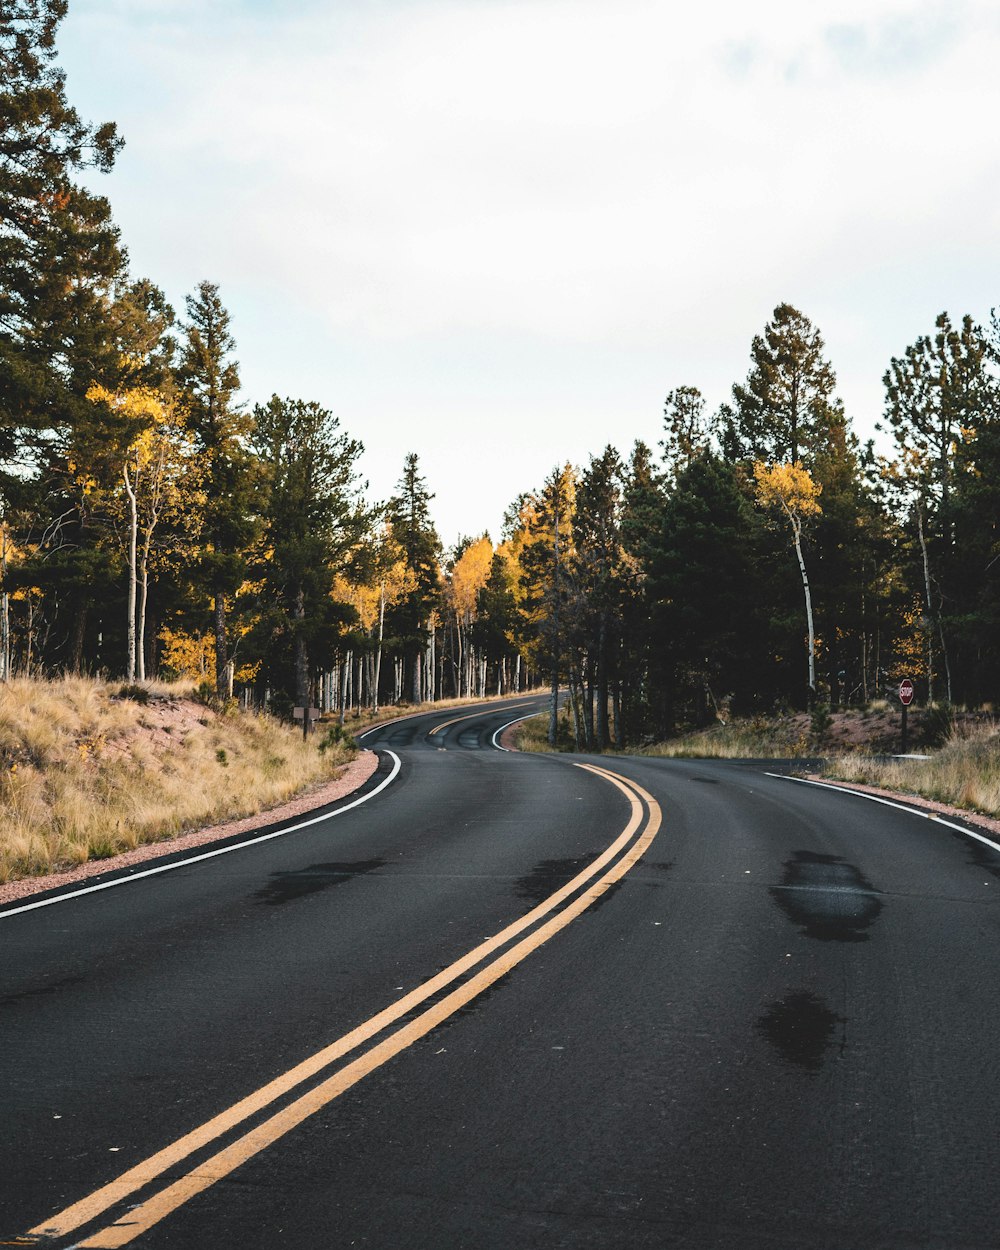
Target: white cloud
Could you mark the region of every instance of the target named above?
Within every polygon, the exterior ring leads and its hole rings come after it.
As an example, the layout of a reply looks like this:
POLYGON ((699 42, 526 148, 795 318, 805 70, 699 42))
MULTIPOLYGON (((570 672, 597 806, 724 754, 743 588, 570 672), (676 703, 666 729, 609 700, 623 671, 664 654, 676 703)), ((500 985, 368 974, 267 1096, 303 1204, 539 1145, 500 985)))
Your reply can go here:
MULTIPOLYGON (((71 96, 89 116, 118 118, 129 144, 109 191, 137 264, 177 296, 207 274, 221 282, 232 306, 247 379, 282 378, 278 389, 298 392, 297 377, 336 396, 346 426, 370 425, 384 435, 394 466, 411 431, 441 429, 438 471, 448 474, 447 448, 462 448, 473 412, 526 448, 495 488, 506 499, 545 473, 526 461, 562 442, 571 458, 633 433, 655 438, 661 394, 681 381, 702 385, 714 403, 745 370, 750 338, 780 299, 797 303, 824 331, 850 407, 869 416, 878 410, 881 369, 944 305, 981 315, 996 297, 996 273, 984 272, 998 223, 997 160, 992 156, 1000 19, 984 0, 914 6, 911 0, 671 4, 638 0, 467 0, 296 6, 272 4, 79 0, 66 27, 71 96)), ((441 507, 453 487, 437 482, 441 507)))

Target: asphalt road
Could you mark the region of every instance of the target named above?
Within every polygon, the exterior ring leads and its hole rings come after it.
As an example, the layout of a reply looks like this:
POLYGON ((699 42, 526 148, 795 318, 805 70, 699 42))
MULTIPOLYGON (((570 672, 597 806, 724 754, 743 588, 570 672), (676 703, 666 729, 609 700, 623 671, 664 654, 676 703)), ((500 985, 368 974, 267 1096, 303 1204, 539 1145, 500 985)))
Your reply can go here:
POLYGON ((289 1246, 508 1250, 512 1247, 989 1248, 1000 1246, 1000 992, 1000 851, 924 818, 776 776, 768 765, 503 754, 490 741, 498 725, 529 710, 521 698, 480 712, 444 711, 390 725, 364 740, 383 754, 366 802, 264 842, 238 838, 228 853, 27 911, 0 908, 0 1243, 244 1249, 289 1246))

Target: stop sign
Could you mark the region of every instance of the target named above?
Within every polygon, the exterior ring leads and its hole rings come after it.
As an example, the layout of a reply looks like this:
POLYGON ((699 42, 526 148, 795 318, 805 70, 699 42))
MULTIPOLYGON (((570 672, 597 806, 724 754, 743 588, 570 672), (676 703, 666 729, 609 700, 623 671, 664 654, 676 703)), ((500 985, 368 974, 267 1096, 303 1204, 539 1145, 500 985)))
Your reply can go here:
POLYGON ((912 681, 907 678, 901 681, 899 688, 899 698, 902 704, 906 706, 912 702, 914 695, 914 687, 912 681))

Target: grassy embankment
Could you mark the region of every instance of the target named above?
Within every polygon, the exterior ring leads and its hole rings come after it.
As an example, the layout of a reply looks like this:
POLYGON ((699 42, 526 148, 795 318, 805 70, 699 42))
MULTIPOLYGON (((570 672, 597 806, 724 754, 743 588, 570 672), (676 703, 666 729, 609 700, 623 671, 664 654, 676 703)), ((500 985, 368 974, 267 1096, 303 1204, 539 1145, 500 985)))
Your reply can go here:
POLYGON ((67 678, 51 682, 17 679, 0 688, 0 881, 41 874, 114 854, 220 820, 253 814, 283 801, 312 784, 331 778, 354 754, 353 746, 335 742, 321 751, 322 730, 305 743, 300 732, 263 715, 216 711, 190 699, 190 687, 148 684, 129 688, 133 697, 115 697, 121 686, 88 679, 67 678))
MULTIPOLYGON (((897 750, 898 712, 882 702, 862 711, 836 714, 828 725, 807 716, 740 721, 637 748, 629 753, 672 758, 825 758, 821 772, 831 779, 860 783, 902 794, 918 795, 973 812, 1000 818, 1000 726, 982 714, 957 714, 952 722, 943 726, 943 744, 935 748, 923 747, 928 753, 928 759, 893 759, 887 757, 897 750)), ((537 717, 517 729, 518 748, 530 751, 547 751, 547 717, 537 717)), ((942 730, 943 709, 922 712, 927 732, 942 730)), ((564 726, 559 749, 572 750, 572 742, 564 726)), ((918 728, 922 718, 913 717, 918 728)))
MULTIPOLYGON (((748 721, 737 721, 664 741, 629 748, 628 753, 649 756, 679 758, 794 758, 815 757, 818 753, 814 738, 794 720, 779 721, 756 718, 748 721)), ((548 713, 525 722, 515 730, 515 743, 521 751, 548 752, 548 713)), ((568 722, 561 716, 557 750, 571 752, 574 748, 568 722)))
POLYGON ((928 759, 880 759, 864 752, 852 752, 827 761, 823 773, 832 779, 869 785, 899 793, 918 795, 970 811, 1000 818, 1000 725, 980 725, 968 729, 956 727, 942 747, 930 754, 928 759))

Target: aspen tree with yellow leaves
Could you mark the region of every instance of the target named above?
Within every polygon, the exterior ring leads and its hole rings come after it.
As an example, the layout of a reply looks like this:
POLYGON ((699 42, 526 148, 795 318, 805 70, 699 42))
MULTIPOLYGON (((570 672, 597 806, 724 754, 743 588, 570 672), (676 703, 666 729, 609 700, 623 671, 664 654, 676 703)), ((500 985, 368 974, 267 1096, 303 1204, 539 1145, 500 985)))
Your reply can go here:
POLYGON ((808 685, 811 699, 816 695, 815 636, 811 593, 802 546, 803 523, 810 518, 819 516, 822 510, 818 500, 822 488, 817 484, 799 462, 773 465, 756 462, 753 469, 758 503, 765 511, 780 511, 790 527, 803 585, 807 622, 808 685))
POLYGON ((494 546, 488 536, 484 535, 468 544, 452 566, 447 584, 446 599, 454 621, 456 636, 456 655, 454 659, 458 697, 470 696, 474 693, 481 697, 485 692, 485 658, 476 654, 473 632, 478 616, 478 600, 490 577, 494 546))
POLYGON ((124 450, 121 467, 122 508, 118 508, 113 494, 106 503, 110 514, 124 513, 125 545, 128 580, 126 630, 127 646, 126 673, 128 680, 145 680, 145 638, 151 552, 156 532, 165 519, 170 518, 192 539, 197 531, 203 496, 199 488, 199 475, 190 439, 172 403, 161 394, 141 386, 116 394, 97 384, 87 392, 91 402, 111 407, 127 418, 136 431, 124 450))

